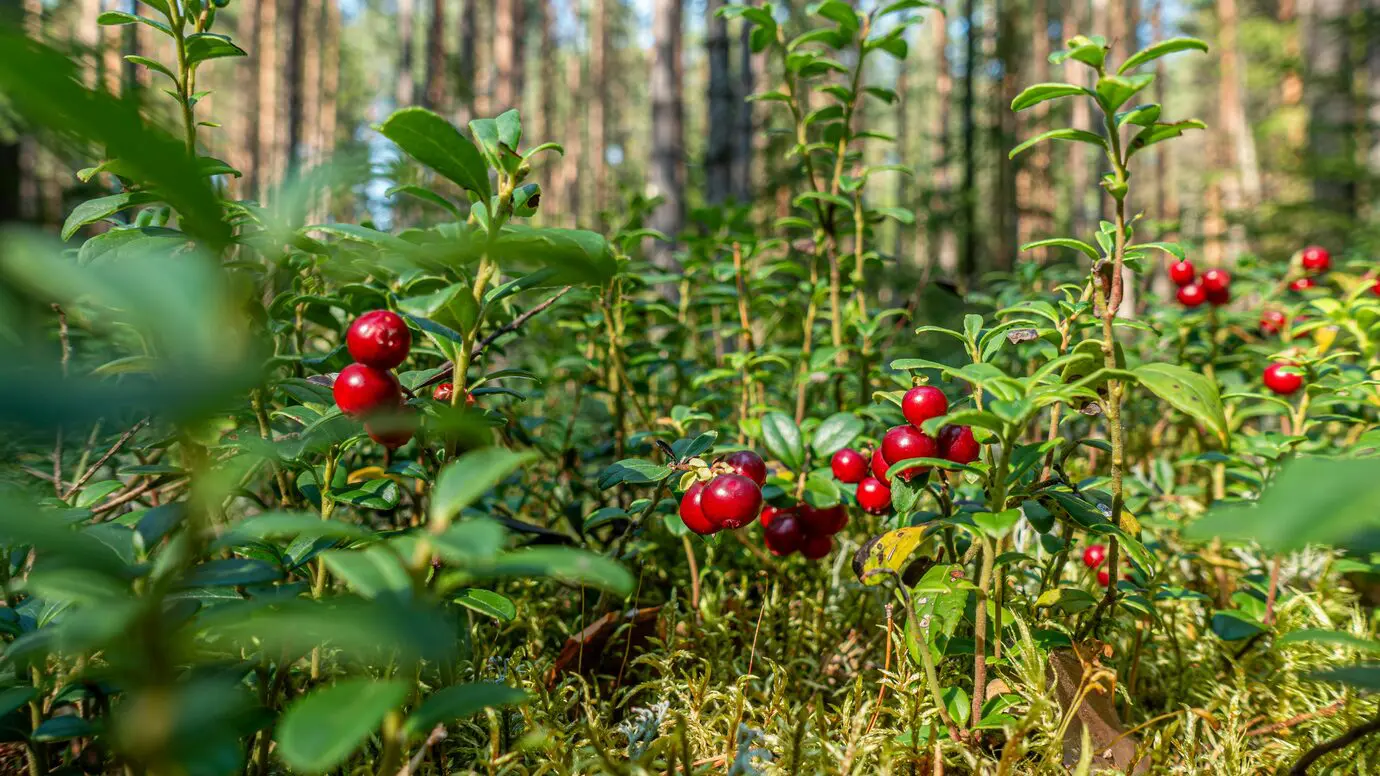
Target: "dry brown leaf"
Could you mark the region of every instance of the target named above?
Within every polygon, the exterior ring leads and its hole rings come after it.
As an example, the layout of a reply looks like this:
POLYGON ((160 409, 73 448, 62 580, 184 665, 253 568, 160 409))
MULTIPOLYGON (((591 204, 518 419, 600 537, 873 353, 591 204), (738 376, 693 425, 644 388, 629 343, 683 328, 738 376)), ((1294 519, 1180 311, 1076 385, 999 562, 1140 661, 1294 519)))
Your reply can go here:
POLYGON ((1137 738, 1127 735, 1115 707, 1116 673, 1100 663, 1103 658, 1112 656, 1110 646, 1096 641, 1090 641, 1070 649, 1053 650, 1049 656, 1049 665, 1054 676, 1052 687, 1065 714, 1077 703, 1076 709, 1064 736, 1064 761, 1066 765, 1077 764, 1085 726, 1096 749, 1092 758, 1093 772, 1110 769, 1122 772, 1143 773, 1149 771, 1149 761, 1141 760, 1132 765, 1137 747, 1137 738))
POLYGON ((621 677, 624 666, 658 629, 660 605, 626 612, 610 612, 597 619, 579 633, 568 639, 547 676, 548 687, 553 687, 566 673, 577 672, 587 675, 602 674, 621 677), (620 630, 621 626, 629 623, 631 627, 620 630))

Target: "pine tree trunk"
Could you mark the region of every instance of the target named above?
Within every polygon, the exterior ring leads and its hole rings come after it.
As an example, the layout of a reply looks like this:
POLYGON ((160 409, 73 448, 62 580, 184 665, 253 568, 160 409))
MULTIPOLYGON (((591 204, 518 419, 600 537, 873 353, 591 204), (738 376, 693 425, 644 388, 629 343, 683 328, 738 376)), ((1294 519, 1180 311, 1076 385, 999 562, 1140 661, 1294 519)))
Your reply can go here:
POLYGON ((649 258, 656 267, 671 270, 678 265, 672 254, 684 217, 684 209, 681 168, 684 156, 684 140, 678 60, 682 22, 682 8, 680 0, 656 0, 653 21, 654 57, 650 82, 652 149, 652 160, 648 182, 653 193, 663 199, 651 214, 649 225, 670 238, 670 242, 651 241, 649 258))
POLYGON ((739 68, 735 98, 735 124, 734 135, 735 141, 731 169, 732 193, 739 203, 752 202, 752 185, 751 176, 755 133, 754 120, 754 103, 750 98, 755 89, 754 70, 754 59, 749 40, 751 30, 748 24, 742 24, 739 42, 739 68))
MULTIPOLYGON (((121 56, 122 40, 122 33, 119 26, 100 26, 100 32, 102 51, 102 68, 104 89, 112 94, 118 94, 120 90, 122 60, 121 56)), ((117 10, 118 0, 103 0, 102 5, 103 10, 117 10)), ((253 16, 242 12, 241 16, 253 16)))
POLYGON ((445 100, 445 39, 446 21, 445 12, 446 4, 445 0, 432 0, 427 40, 424 103, 426 107, 434 111, 442 112, 445 100))
POLYGON ((319 135, 320 130, 323 17, 323 0, 306 0, 303 49, 302 78, 303 85, 301 90, 302 108, 302 128, 301 133, 302 147, 299 152, 301 163, 308 166, 318 163, 320 159, 319 135))
POLYGON ((1313 188, 1316 205, 1343 219, 1353 218, 1356 213, 1356 189, 1347 169, 1353 161, 1352 108, 1351 92, 1353 63, 1349 55, 1350 41, 1346 30, 1347 0, 1312 0, 1305 51, 1309 75, 1306 93, 1309 105, 1309 150, 1312 157, 1313 188))
MULTIPOLYGON (((1022 245, 1053 234, 1052 216, 1053 204, 1052 182, 1050 178, 1050 143, 1040 143, 1025 154, 1024 164, 1019 167, 1016 177, 1017 198, 1020 206, 1017 235, 1017 242, 1022 245)), ((1049 33, 1047 0, 1032 0, 1031 14, 1032 44, 1029 61, 1031 71, 1028 79, 1029 83, 1042 83, 1051 81, 1048 57, 1052 49, 1049 33)), ((1042 103, 1027 111, 1026 125, 1021 132, 1024 137, 1033 137, 1048 129, 1049 103, 1042 103)), ((1047 261, 1049 252, 1041 247, 1030 252, 1028 257, 1040 263, 1047 261)))
POLYGON ((563 196, 562 211, 569 214, 568 224, 573 226, 585 223, 583 216, 584 201, 581 192, 581 178, 586 166, 586 150, 591 129, 588 112, 580 109, 587 101, 587 92, 582 60, 577 52, 571 51, 567 53, 566 64, 565 88, 569 90, 571 108, 567 114, 576 125, 567 133, 562 168, 562 186, 558 192, 563 196))
POLYGON ((396 18, 399 31, 399 55, 398 74, 395 92, 395 108, 402 108, 413 104, 415 100, 414 63, 415 15, 414 0, 397 0, 396 18))
POLYGON ((557 53, 554 41, 553 29, 555 21, 553 12, 545 2, 537 2, 536 6, 538 15, 536 22, 540 29, 539 48, 536 59, 540 64, 540 87, 536 118, 536 137, 539 143, 552 141, 554 125, 556 62, 557 53))
MULTIPOLYGON (((1091 191, 1091 169, 1088 146, 1080 143, 1066 143, 1065 148, 1070 184, 1070 189, 1068 200, 1070 207, 1069 219, 1072 232, 1080 238, 1086 238, 1090 229, 1090 220, 1087 204, 1091 191)), ((1085 0, 1074 0, 1066 6, 1063 25, 1065 40, 1079 34, 1091 34, 1088 24, 1088 13, 1085 0)), ((1090 131, 1097 131, 1093 125, 1090 108, 1087 100, 1073 100, 1071 108, 1071 123, 1074 128, 1090 131)), ((1087 69, 1075 64, 1065 63, 1062 74, 1069 82, 1091 88, 1092 81, 1087 69)))
MULTIPOLYGON (((335 152, 338 115, 338 101, 340 78, 341 19, 339 5, 336 0, 326 0, 325 7, 322 82, 322 92, 317 144, 322 158, 328 158, 335 152)), ((325 190, 322 200, 322 221, 331 221, 333 216, 333 204, 330 190, 325 190)))
POLYGON ((590 23, 590 79, 593 94, 589 104, 590 139, 588 153, 592 169, 594 214, 598 215, 608 203, 607 190, 608 167, 607 160, 609 129, 608 114, 610 107, 610 94, 608 74, 608 61, 610 53, 610 40, 608 3, 618 0, 593 0, 590 23))
POLYGON ((477 7, 480 0, 466 0, 462 11, 458 16, 458 47, 456 89, 458 104, 456 114, 458 124, 463 125, 475 117, 475 97, 478 90, 476 63, 477 7))
POLYGON ((285 149, 288 177, 293 178, 299 170, 303 155, 302 141, 303 135, 305 93, 308 87, 305 81, 305 71, 308 1, 304 0, 291 0, 291 46, 289 56, 288 81, 288 123, 285 149))
POLYGON ((717 10, 724 6, 724 0, 709 0, 707 4, 707 25, 706 50, 708 61, 708 115, 707 144, 705 152, 706 200, 711 204, 724 202, 731 192, 732 180, 734 113, 733 87, 731 81, 727 21, 717 16, 717 10))
POLYGON ((275 34, 278 14, 275 0, 261 0, 258 4, 256 54, 258 58, 256 77, 257 84, 256 115, 257 131, 253 150, 257 192, 260 201, 264 202, 275 181, 274 171, 276 162, 274 151, 277 134, 277 121, 278 105, 277 92, 279 72, 275 34))
POLYGON ((979 33, 978 32, 975 0, 963 0, 963 16, 966 21, 964 67, 962 102, 960 108, 963 156, 960 204, 961 253, 959 271, 964 280, 970 282, 976 279, 978 272, 978 251, 979 237, 976 232, 976 175, 977 135, 975 112, 979 33))
POLYGON ((491 110, 495 113, 501 113, 516 106, 516 88, 515 78, 516 60, 517 10, 520 4, 519 0, 497 0, 494 7, 495 17, 495 34, 493 40, 493 55, 495 74, 494 103, 491 110))
POLYGON ((952 175, 950 162, 952 143, 950 125, 953 85, 951 65, 947 54, 948 40, 948 15, 934 12, 930 20, 933 39, 932 48, 936 57, 935 94, 936 106, 929 111, 934 120, 928 135, 932 138, 932 156, 933 194, 928 212, 930 220, 927 229, 931 257, 937 260, 940 271, 945 277, 955 278, 959 270, 958 246, 952 190, 952 175))

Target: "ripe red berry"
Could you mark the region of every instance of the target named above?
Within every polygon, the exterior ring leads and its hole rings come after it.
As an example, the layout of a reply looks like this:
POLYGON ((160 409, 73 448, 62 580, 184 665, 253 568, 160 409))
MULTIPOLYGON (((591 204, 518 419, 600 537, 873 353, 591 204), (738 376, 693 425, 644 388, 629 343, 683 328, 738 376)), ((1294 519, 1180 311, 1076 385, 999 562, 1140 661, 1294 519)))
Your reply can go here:
POLYGON ((1083 553, 1082 560, 1086 567, 1091 568, 1097 567, 1105 561, 1107 553, 1107 549, 1104 545, 1098 544, 1094 544, 1086 547, 1083 553))
POLYGON ((1199 283, 1205 292, 1209 292, 1225 290, 1230 286, 1231 279, 1229 273, 1225 270, 1214 268, 1204 272, 1199 283))
POLYGON ((786 510, 781 510, 769 504, 764 504, 759 515, 759 520, 764 528, 768 526, 778 516, 784 513, 786 510))
POLYGON ((858 485, 856 495, 859 506, 865 511, 872 514, 883 514, 891 509, 891 492, 885 483, 874 477, 866 477, 858 485))
POLYGON ((837 533, 847 525, 848 519, 846 510, 841 504, 822 508, 813 507, 807 504, 801 504, 797 511, 798 517, 808 534, 817 534, 832 535, 837 533))
POLYGON ((705 486, 704 482, 695 482, 684 493, 679 505, 679 515, 686 526, 693 532, 700 535, 713 534, 721 528, 705 516, 702 507, 702 498, 705 486))
POLYGON ((833 538, 828 535, 812 535, 805 538, 801 544, 800 551, 805 558, 812 560, 818 560, 824 558, 833 551, 833 538))
POLYGON ((358 363, 348 366, 339 373, 333 385, 333 395, 336 403, 343 413, 359 416, 383 409, 397 407, 401 402, 402 397, 400 385, 393 373, 358 363))
POLYGON ((1289 286, 1291 291, 1300 292, 1316 287, 1316 281, 1310 277, 1300 277, 1291 282, 1289 286))
POLYGON ((373 418, 365 422, 364 428, 372 440, 391 450, 402 446, 412 439, 415 433, 416 420, 412 412, 393 413, 373 418))
POLYGON ((1278 334, 1287 324, 1287 317, 1283 311, 1266 309, 1262 314, 1260 325, 1261 333, 1267 336, 1272 336, 1278 334))
POLYGON ((902 400, 902 411, 907 421, 918 428, 927 420, 945 415, 948 411, 948 400, 944 393, 934 386, 923 385, 911 388, 904 396, 902 400))
POLYGON ((767 472, 765 464, 762 458, 754 452, 745 450, 731 453, 722 458, 722 462, 729 466, 734 472, 750 479, 760 488, 765 482, 767 472))
MULTIPOLYGON (((882 449, 885 460, 897 463, 916 458, 933 458, 938 456, 939 449, 936 440, 913 426, 907 425, 894 427, 888 430, 883 439, 882 449)), ((927 472, 930 466, 918 465, 904 470, 899 476, 908 481, 927 472)))
POLYGON ((1206 290, 1205 295, 1209 303, 1214 306, 1221 306, 1230 302, 1230 288, 1223 288, 1218 290, 1206 290))
POLYGON ((449 403, 453 397, 454 391, 453 383, 447 382, 442 382, 435 387, 432 398, 437 401, 449 403))
POLYGON ((785 556, 800 549, 805 536, 798 518, 790 512, 783 512, 775 517, 764 529, 764 542, 770 552, 774 555, 785 556))
POLYGON ((1380 279, 1376 279, 1370 286, 1370 290, 1373 295, 1380 296, 1380 279))
POLYGON ((1196 277, 1196 269, 1190 261, 1184 260, 1171 264, 1169 268, 1169 276, 1171 280, 1176 286, 1183 287, 1193 282, 1196 277))
POLYGON ((393 369, 406 360, 411 344, 411 333, 403 319, 397 314, 387 310, 374 310, 359 317, 352 323, 347 333, 347 349, 356 362, 382 369, 393 369))
POLYGON ((938 439, 941 457, 952 462, 964 464, 975 462, 980 456, 981 448, 974 436, 971 427, 966 426, 946 425, 940 431, 938 439))
POLYGON ((1195 283, 1191 283, 1180 288, 1177 293, 1177 299, 1184 306, 1190 308, 1198 307, 1206 301, 1206 295, 1201 286, 1195 283))
POLYGON ((1263 375, 1263 381, 1266 387, 1273 392, 1280 395, 1289 395, 1295 393, 1303 386, 1304 378, 1296 366, 1286 362, 1276 362, 1265 368, 1263 375))
POLYGON ((1110 584, 1110 575, 1108 569, 1103 568, 1098 570, 1097 575, 1097 580, 1100 587, 1108 587, 1110 584))
POLYGON ((718 475, 705 486, 700 502, 704 515, 709 521, 723 528, 736 529, 745 525, 757 517, 762 503, 762 494, 757 484, 748 477, 734 473, 718 475))
POLYGON ((856 483, 866 476, 868 469, 868 464, 860 452, 849 448, 845 448, 836 452, 831 459, 831 469, 835 478, 844 483, 856 483))
POLYGON ((881 482, 889 486, 890 480, 886 473, 890 466, 889 462, 885 458, 882 454, 880 446, 873 451, 870 461, 870 468, 873 476, 881 482))
POLYGON ((1324 247, 1313 245, 1303 249, 1300 256, 1300 261, 1303 268, 1311 273, 1326 272, 1330 267, 1330 254, 1324 247))

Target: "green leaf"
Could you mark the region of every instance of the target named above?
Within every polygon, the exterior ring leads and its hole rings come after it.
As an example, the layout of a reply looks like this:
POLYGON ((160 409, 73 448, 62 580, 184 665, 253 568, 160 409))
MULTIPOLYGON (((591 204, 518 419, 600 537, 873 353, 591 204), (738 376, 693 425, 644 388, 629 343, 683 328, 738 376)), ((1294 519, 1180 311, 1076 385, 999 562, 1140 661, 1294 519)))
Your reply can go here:
POLYGON ((278 754, 292 770, 310 773, 323 773, 339 766, 379 727, 388 712, 402 705, 411 689, 410 683, 399 679, 378 680, 366 677, 342 680, 297 699, 280 718, 275 738, 278 754))
POLYGON ((661 482, 672 475, 674 471, 670 466, 657 464, 643 459, 624 459, 612 464, 601 472, 597 481, 597 487, 602 490, 624 483, 633 484, 645 484, 661 482))
POLYGON ((1172 123, 1157 123, 1144 129, 1131 139, 1129 146, 1128 156, 1151 145, 1180 136, 1189 129, 1205 129, 1207 124, 1197 119, 1190 119, 1172 123))
POLYGON ((38 694, 33 686, 13 686, 0 691, 0 717, 4 717, 28 703, 38 694))
POLYGON ((165 23, 146 17, 119 11, 107 11, 101 13, 97 18, 97 23, 104 26, 114 26, 138 23, 146 25, 155 29, 170 37, 174 37, 172 31, 165 23))
POLYGON ((463 218, 461 211, 454 203, 442 196, 426 188, 413 184, 403 184, 391 187, 384 193, 384 197, 392 197, 399 194, 409 196, 423 202, 442 208, 458 219, 463 218))
POLYGON ((412 579, 395 552, 387 547, 377 544, 361 550, 334 550, 321 553, 319 557, 333 575, 345 581, 351 589, 366 598, 377 598, 383 594, 403 595, 411 589, 412 579))
POLYGON ((1219 638, 1229 641, 1236 641, 1248 638, 1257 634, 1264 632, 1265 628, 1261 623, 1243 612, 1236 610, 1220 610, 1213 613, 1211 624, 1212 630, 1219 638))
POLYGON ((1072 84, 1062 83, 1039 83, 1026 88, 1011 102, 1011 110, 1019 112, 1044 102, 1069 96, 1081 95, 1094 96, 1092 92, 1086 88, 1072 84))
POLYGON ((1340 547, 1380 530, 1380 463, 1380 459, 1335 459, 1309 456, 1286 462, 1255 503, 1232 503, 1215 507, 1186 529, 1185 536, 1194 540, 1205 540, 1214 537, 1238 541, 1255 541, 1270 552, 1287 553, 1313 544, 1340 547))
POLYGON ((440 116, 424 108, 413 107, 400 110, 391 115, 379 128, 380 133, 394 142, 404 153, 465 189, 475 194, 481 202, 487 202, 492 196, 487 165, 476 146, 453 125, 440 116))
POLYGON ((129 208, 158 201, 158 197, 148 192, 138 191, 129 191, 85 201, 75 207, 64 223, 60 236, 64 240, 70 239, 80 228, 94 222, 103 220, 129 208))
POLYGON ((1176 37, 1155 43, 1135 53, 1120 66, 1117 73, 1124 73, 1139 66, 1172 53, 1189 50, 1208 51, 1208 45, 1199 39, 1188 37, 1176 37))
POLYGON ((1287 633, 1276 640, 1276 644, 1299 642, 1318 643, 1338 646, 1370 652, 1380 652, 1380 641, 1364 638, 1345 632, 1320 629, 1303 629, 1287 633))
POLYGON ((535 457, 535 453, 517 453, 500 446, 491 446, 466 453, 448 465, 438 474, 431 498, 430 517, 433 525, 446 525, 462 511, 503 479, 535 457))
POLYGON ((360 540, 369 538, 373 533, 364 527, 333 520, 323 520, 318 516, 304 513, 270 512, 253 516, 237 523, 215 543, 215 547, 231 547, 250 541, 302 537, 314 539, 319 538, 348 539, 360 540))
POLYGON ((608 591, 623 598, 632 595, 636 580, 621 564, 609 558, 583 550, 568 547, 542 546, 522 549, 500 555, 490 564, 473 568, 476 574, 497 577, 514 577, 523 578, 546 577, 567 583, 588 586, 608 591))
POLYGON ((973 521, 983 532, 994 539, 998 539, 1006 535, 1019 521, 1022 516, 1021 509, 1012 507, 999 513, 981 512, 973 514, 973 521))
POLYGON ((91 736, 96 730, 91 723, 79 716, 74 714, 52 717, 43 721, 32 733, 31 738, 38 742, 52 742, 68 740, 74 738, 91 736))
POLYGON ((616 271, 616 261, 611 247, 603 236, 593 231, 514 225, 507 225, 490 249, 490 255, 502 265, 512 262, 539 263, 556 271, 552 283, 601 282, 612 277, 616 271))
POLYGON ((1141 365, 1133 370, 1140 383, 1179 410, 1204 423, 1226 444, 1228 440, 1229 429, 1217 385, 1207 377, 1177 364, 1155 362, 1141 365))
POLYGON ((826 0, 814 8, 813 13, 837 23, 840 27, 851 35, 860 28, 860 21, 855 10, 848 4, 840 0, 826 0))
POLYGON ((249 558, 224 558, 205 562, 190 569, 181 582, 183 587, 243 586, 277 581, 284 577, 284 572, 276 565, 260 560, 249 558))
POLYGON ((1088 131, 1070 128, 1063 128, 1047 131, 1018 145, 1009 152, 1008 157, 1012 159, 1040 142, 1047 140, 1061 140, 1087 143, 1105 149, 1105 141, 1101 136, 1088 131))
POLYGON ((516 606, 512 600, 502 594, 492 591, 479 588, 466 588, 455 593, 452 599, 454 603, 504 622, 510 622, 516 617, 516 606))
POLYGON ((425 734, 437 725, 469 717, 487 708, 516 705, 525 702, 529 696, 522 690, 498 683, 480 682, 450 686, 430 695, 408 718, 404 727, 405 733, 411 737, 425 734))
POLYGON ((791 470, 798 472, 804 467, 805 451, 801 431, 792 418, 780 412, 769 412, 762 417, 761 424, 763 442, 769 454, 791 470))
POLYGON ((1380 690, 1380 665, 1356 665, 1314 672, 1307 675, 1311 679, 1322 681, 1329 681, 1338 682, 1366 690, 1373 691, 1380 690))
POLYGON ((1143 74, 1127 77, 1110 75, 1099 78, 1095 86, 1098 97, 1105 113, 1114 113, 1134 95, 1148 86, 1154 79, 1154 74, 1143 74))
POLYGON ((821 460, 827 458, 845 447, 863 431, 865 422, 851 413, 841 412, 827 417, 815 430, 812 436, 811 445, 817 457, 821 460))
POLYGON ((228 36, 206 32, 189 34, 185 39, 188 64, 194 66, 205 61, 218 58, 247 56, 246 52, 233 43, 228 36))

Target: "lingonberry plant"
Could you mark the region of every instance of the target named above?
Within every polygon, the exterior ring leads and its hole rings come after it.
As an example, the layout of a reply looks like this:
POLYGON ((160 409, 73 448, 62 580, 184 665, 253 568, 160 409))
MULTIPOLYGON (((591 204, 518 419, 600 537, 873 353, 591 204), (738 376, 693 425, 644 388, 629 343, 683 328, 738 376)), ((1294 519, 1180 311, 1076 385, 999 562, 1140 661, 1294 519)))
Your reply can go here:
POLYGON ((1076 36, 1050 58, 1071 76, 1020 91, 1013 111, 1083 100, 1099 127, 1056 127, 1018 144, 1011 157, 1049 140, 1097 150, 1106 217, 1089 236, 1040 236, 1011 273, 956 294, 939 284, 897 288, 907 258, 892 255, 887 236, 916 222, 881 176, 915 172, 881 127, 904 126, 899 94, 873 80, 909 63, 913 25, 936 12, 924 1, 811 3, 801 19, 767 3, 719 8, 764 63, 753 101, 782 140, 780 197, 695 207, 681 235, 645 228, 658 200, 634 193, 604 214, 607 235, 542 222, 542 166, 561 146, 528 140, 516 110, 458 127, 431 110, 403 107, 372 128, 410 170, 388 192, 411 202, 400 224, 330 218, 321 193, 379 179, 344 159, 294 171, 260 200, 231 196, 238 171, 204 153, 215 126, 196 74, 246 53, 216 26, 226 0, 162 0, 100 15, 102 24, 148 26, 172 57, 130 60, 170 84, 175 131, 96 87, 59 51, 0 29, 0 92, 19 119, 93 158, 78 175, 102 195, 74 206, 58 237, 10 227, 0 237, 0 415, 17 463, 1 482, 0 764, 39 774, 814 773, 1304 772, 1321 760, 1339 773, 1380 769, 1369 733, 1380 729, 1371 596, 1380 571, 1378 272, 1360 244, 1297 245, 1227 265, 1163 236, 1138 210, 1147 199, 1135 176, 1158 147, 1203 123, 1161 120, 1165 107, 1143 102, 1161 57, 1208 48, 1191 37, 1159 41, 1115 63, 1103 38, 1076 36), (1167 298, 1135 302, 1158 281, 1167 298))

